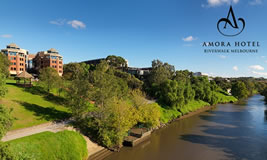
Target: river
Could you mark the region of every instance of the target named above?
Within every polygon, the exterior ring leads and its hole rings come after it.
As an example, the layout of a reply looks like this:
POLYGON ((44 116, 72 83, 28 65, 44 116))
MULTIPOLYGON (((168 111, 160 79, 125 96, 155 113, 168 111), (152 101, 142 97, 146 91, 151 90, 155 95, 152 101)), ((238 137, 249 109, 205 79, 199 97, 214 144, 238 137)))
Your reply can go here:
POLYGON ((119 153, 114 153, 104 160, 226 160, 230 159, 241 160, 267 160, 267 119, 264 111, 267 109, 266 105, 264 104, 263 97, 259 95, 255 95, 244 102, 244 104, 227 104, 217 105, 217 107, 212 110, 175 122, 166 127, 153 132, 150 139, 133 148, 127 147, 123 147, 119 153))

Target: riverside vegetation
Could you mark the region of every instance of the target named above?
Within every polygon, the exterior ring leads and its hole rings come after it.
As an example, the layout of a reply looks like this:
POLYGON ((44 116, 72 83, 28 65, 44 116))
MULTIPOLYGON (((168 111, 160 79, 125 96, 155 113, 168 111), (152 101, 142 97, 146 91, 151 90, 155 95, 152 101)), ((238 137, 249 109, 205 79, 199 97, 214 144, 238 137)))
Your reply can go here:
MULTIPOLYGON (((200 77, 193 76, 193 73, 187 70, 181 71, 176 71, 173 65, 156 60, 152 61, 152 69, 149 74, 138 78, 125 72, 126 62, 122 57, 113 56, 109 56, 98 65, 88 65, 84 63, 71 63, 64 65, 64 74, 62 78, 57 75, 55 70, 51 68, 45 68, 40 73, 40 80, 31 90, 31 92, 40 91, 52 96, 59 97, 52 102, 65 106, 71 114, 75 126, 81 129, 83 133, 100 144, 111 149, 116 149, 121 146, 124 138, 132 127, 143 127, 151 129, 155 128, 164 123, 168 123, 174 119, 199 109, 205 106, 215 105, 221 103, 234 102, 238 100, 243 99, 257 92, 261 87, 262 83, 255 79, 247 78, 237 78, 230 81, 223 78, 217 77, 211 81, 206 76, 200 77), (227 93, 228 88, 232 89, 232 96, 227 93)), ((23 157, 32 156, 30 153, 36 152, 35 147, 42 144, 35 143, 32 147, 28 147, 25 153, 20 146, 36 139, 47 139, 47 146, 51 145, 49 139, 58 139, 53 137, 58 137, 58 134, 43 133, 32 137, 13 141, 9 143, 1 143, 0 148, 0 155, 1 159, 14 159, 19 156, 26 155, 23 157), (13 152, 14 148, 24 153, 19 155, 13 152)), ((5 107, 1 106, 0 115, 0 121, 1 125, 0 129, 1 137, 11 128, 14 120, 11 115, 13 111, 5 107)), ((7 91, 6 79, 8 75, 7 67, 9 63, 4 54, 0 54, 0 74, 1 78, 0 83, 0 94, 3 98, 7 91)), ((84 144, 77 134, 76 140, 65 144, 59 138, 58 146, 64 145, 66 150, 84 144)), ((81 146, 77 152, 79 159, 85 155, 84 146, 81 146)), ((66 152, 60 151, 57 153, 50 151, 53 147, 47 147, 47 152, 44 148, 43 152, 52 153, 56 156, 66 152)), ((54 115, 59 112, 50 112, 46 115, 54 115)), ((70 116, 59 116, 59 120, 70 116)), ((69 132, 64 132, 64 134, 74 134, 69 132)), ((62 159, 70 159, 66 157, 62 159)))

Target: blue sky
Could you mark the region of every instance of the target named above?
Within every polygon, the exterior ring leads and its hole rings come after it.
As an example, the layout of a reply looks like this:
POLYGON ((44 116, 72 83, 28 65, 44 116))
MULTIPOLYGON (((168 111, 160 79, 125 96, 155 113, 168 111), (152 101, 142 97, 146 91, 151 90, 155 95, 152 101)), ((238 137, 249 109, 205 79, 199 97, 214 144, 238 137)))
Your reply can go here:
POLYGON ((267 0, 111 0, 31 0, 1 0, 1 4, 0 47, 3 48, 9 43, 13 42, 33 53, 52 48, 56 48, 64 58, 64 63, 73 62, 78 62, 91 59, 101 58, 111 54, 122 56, 129 61, 130 66, 141 67, 151 66, 152 59, 159 59, 165 62, 175 65, 177 70, 186 69, 196 72, 199 71, 216 76, 232 76, 230 77, 243 76, 267 77, 267 36, 267 23, 266 19, 267 11, 267 0), (201 43, 208 41, 260 41, 259 53, 253 54, 204 54, 201 43), (238 36, 229 38, 221 35, 217 30, 216 26, 219 19, 227 16, 230 4, 232 3, 236 18, 243 17, 246 22, 246 27, 243 33, 238 36))

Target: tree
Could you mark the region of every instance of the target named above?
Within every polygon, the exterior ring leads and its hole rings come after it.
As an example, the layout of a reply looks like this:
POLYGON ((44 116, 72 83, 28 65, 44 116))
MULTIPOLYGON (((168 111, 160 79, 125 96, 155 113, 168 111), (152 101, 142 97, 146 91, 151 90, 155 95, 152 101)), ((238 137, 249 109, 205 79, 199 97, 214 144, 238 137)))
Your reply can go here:
POLYGON ((235 82, 232 86, 231 91, 232 95, 236 97, 238 99, 242 99, 247 97, 248 95, 249 94, 247 89, 245 83, 241 81, 239 81, 235 82))
POLYGON ((134 89, 141 89, 143 84, 143 82, 135 77, 135 76, 125 72, 118 70, 114 70, 114 74, 115 76, 120 78, 127 82, 129 88, 134 89))
POLYGON ((261 89, 263 90, 259 93, 265 97, 265 102, 267 102, 267 87, 263 88, 265 89, 261 89))
POLYGON ((183 82, 178 82, 174 80, 166 80, 165 82, 160 85, 159 98, 160 102, 162 102, 167 105, 173 108, 174 109, 178 109, 185 105, 184 92, 185 86, 183 82))
POLYGON ((138 119, 138 122, 142 123, 148 128, 152 128, 156 127, 160 125, 160 106, 156 103, 151 103, 149 104, 141 105, 138 110, 137 112, 138 112, 140 119, 138 119))
POLYGON ((108 99, 112 99, 112 98, 116 97, 120 99, 126 96, 128 92, 128 89, 127 82, 122 79, 115 76, 114 75, 114 71, 110 70, 109 66, 106 62, 102 62, 96 66, 96 70, 90 73, 89 77, 89 81, 92 85, 93 86, 91 90, 90 100, 94 101, 97 105, 105 105, 108 99))
MULTIPOLYGON (((13 118, 11 116, 11 110, 9 110, 1 105, 0 106, 0 140, 3 139, 2 138, 11 127, 13 123, 13 118)), ((0 141, 0 158, 2 160, 14 160, 15 158, 14 154, 10 151, 9 146, 5 144, 0 141)))
POLYGON ((191 101, 194 100, 195 96, 195 92, 192 87, 190 80, 188 83, 187 81, 184 91, 184 96, 185 104, 187 104, 191 101))
POLYGON ((46 68, 41 69, 39 77, 40 82, 39 80, 41 86, 43 86, 43 88, 49 92, 50 92, 51 89, 56 88, 57 88, 60 82, 61 78, 55 69, 50 67, 46 67, 46 68))
POLYGON ((0 139, 2 139, 2 138, 6 133, 12 126, 13 122, 13 118, 11 116, 11 110, 10 110, 6 108, 1 105, 0 106, 0 139))
POLYGON ((253 81, 251 80, 248 80, 244 81, 244 82, 248 91, 248 95, 251 96, 253 95, 255 89, 255 85, 253 81))
POLYGON ((66 98, 68 101, 68 106, 73 116, 76 120, 80 120, 93 109, 93 105, 90 103, 90 99, 89 98, 91 93, 90 93, 92 86, 87 79, 75 79, 75 80, 71 82, 71 83, 66 91, 66 98))
POLYGON ((149 83, 151 84, 155 83, 155 84, 159 85, 168 79, 171 79, 175 71, 175 70, 174 66, 167 64, 169 63, 164 63, 159 60, 153 60, 152 63, 152 70, 149 76, 149 83))
POLYGON ((85 63, 68 63, 70 64, 65 64, 64 67, 64 71, 63 75, 64 79, 69 80, 74 80, 80 78, 82 76, 87 76, 89 72, 89 71, 91 68, 91 66, 85 63))
POLYGON ((98 109, 91 114, 89 115, 94 115, 89 118, 89 124, 88 122, 90 128, 97 130, 98 138, 103 144, 104 145, 108 147, 120 146, 123 142, 123 138, 127 135, 127 131, 129 131, 137 122, 135 116, 136 111, 135 108, 125 101, 116 98, 108 100, 108 105, 100 106, 99 105, 98 109))
POLYGON ((8 69, 10 64, 12 63, 8 60, 8 57, 4 54, 0 52, 0 72, 6 77, 10 76, 9 75, 9 69, 8 69))
POLYGON ((111 55, 109 55, 106 59, 106 60, 110 66, 117 68, 121 67, 123 68, 128 67, 127 65, 127 61, 123 58, 119 56, 111 55))
POLYGON ((214 80, 218 86, 225 91, 228 91, 226 90, 231 88, 231 82, 230 81, 225 79, 226 78, 217 77, 216 76, 214 80))
POLYGON ((6 83, 6 77, 3 73, 2 74, 0 70, 0 98, 4 96, 7 92, 8 91, 5 85, 6 83))
POLYGON ((176 71, 173 79, 179 81, 187 82, 192 76, 192 72, 190 72, 187 70, 182 70, 180 71, 176 71))

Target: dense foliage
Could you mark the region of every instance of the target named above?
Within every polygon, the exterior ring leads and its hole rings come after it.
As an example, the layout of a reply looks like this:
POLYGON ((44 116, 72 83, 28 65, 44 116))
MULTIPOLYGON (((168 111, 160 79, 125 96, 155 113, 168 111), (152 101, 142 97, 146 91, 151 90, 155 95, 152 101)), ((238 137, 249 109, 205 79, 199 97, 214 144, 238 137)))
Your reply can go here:
POLYGON ((96 66, 94 70, 87 70, 88 73, 80 75, 76 79, 72 80, 66 92, 67 92, 68 105, 76 121, 79 121, 82 128, 86 128, 91 132, 96 133, 96 139, 102 144, 108 147, 120 146, 122 143, 124 138, 129 130, 136 125, 141 124, 149 128, 155 127, 159 125, 160 113, 160 107, 155 104, 149 104, 140 90, 142 82, 129 74, 116 69, 106 61, 103 61, 96 66))
MULTIPOLYGON (((5 87, 6 79, 6 78, 9 74, 8 68, 10 63, 6 56, 4 54, 0 53, 0 101, 2 97, 4 97, 7 92, 6 85, 5 87)), ((11 110, 8 109, 0 104, 0 140, 1 140, 6 133, 12 126, 13 122, 13 118, 11 116, 11 110)), ((9 146, 0 141, 0 158, 2 160, 11 160, 15 159, 15 157, 13 153, 9 150, 9 146)))
POLYGON ((241 99, 246 98, 249 94, 249 93, 246 86, 244 82, 240 81, 236 81, 238 82, 233 83, 231 91, 232 95, 239 99, 241 99))
POLYGON ((9 61, 6 55, 0 52, 0 72, 6 77, 10 76, 9 75, 9 70, 8 69, 11 62, 9 61))
POLYGON ((58 87, 62 83, 61 78, 58 74, 58 73, 55 69, 50 67, 47 67, 42 69, 41 68, 39 78, 40 84, 43 88, 49 92, 52 89, 58 87))

